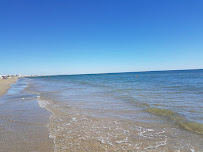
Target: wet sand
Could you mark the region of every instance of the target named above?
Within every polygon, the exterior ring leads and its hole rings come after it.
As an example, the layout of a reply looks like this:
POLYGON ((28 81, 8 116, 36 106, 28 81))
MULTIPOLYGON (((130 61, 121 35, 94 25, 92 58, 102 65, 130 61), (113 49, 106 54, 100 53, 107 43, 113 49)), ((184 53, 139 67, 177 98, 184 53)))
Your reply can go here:
POLYGON ((3 94, 7 93, 8 89, 10 89, 10 85, 16 84, 14 83, 16 82, 18 78, 16 77, 17 78, 5 79, 0 79, 0 96, 5 95, 3 94))
POLYGON ((39 107, 37 100, 37 96, 24 90, 27 85, 21 78, 16 82, 17 78, 13 78, 15 79, 0 80, 1 92, 0 101, 0 152, 49 152, 53 151, 53 145, 52 139, 49 138, 49 133, 46 125, 48 122, 50 114, 44 109, 39 107), (10 87, 11 84, 15 84, 11 88, 10 87))

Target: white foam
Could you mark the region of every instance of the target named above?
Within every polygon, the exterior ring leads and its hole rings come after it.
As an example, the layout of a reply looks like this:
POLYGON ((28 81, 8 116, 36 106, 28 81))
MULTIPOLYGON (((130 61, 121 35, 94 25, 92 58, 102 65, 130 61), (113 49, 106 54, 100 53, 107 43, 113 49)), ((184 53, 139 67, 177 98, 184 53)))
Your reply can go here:
POLYGON ((40 107, 45 108, 47 107, 45 106, 49 104, 47 101, 43 100, 38 100, 38 103, 40 107))
POLYGON ((75 122, 77 122, 77 121, 76 117, 74 117, 71 119, 75 122))
POLYGON ((128 141, 128 137, 127 136, 124 140, 114 141, 117 143, 126 143, 128 141))

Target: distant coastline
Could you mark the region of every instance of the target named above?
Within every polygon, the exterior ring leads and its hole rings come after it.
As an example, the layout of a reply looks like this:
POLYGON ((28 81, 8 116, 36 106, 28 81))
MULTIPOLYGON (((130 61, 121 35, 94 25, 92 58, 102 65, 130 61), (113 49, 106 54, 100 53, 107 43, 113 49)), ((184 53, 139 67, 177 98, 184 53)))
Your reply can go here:
POLYGON ((136 73, 151 72, 157 72, 172 71, 170 72, 177 71, 185 71, 192 70, 190 71, 197 70, 203 70, 203 69, 180 69, 176 70, 160 70, 144 71, 132 71, 118 72, 114 72, 98 73, 89 73, 73 74, 48 74, 40 75, 42 74, 38 75, 25 75, 21 77, 29 77, 27 78, 31 77, 29 78, 34 77, 41 77, 54 76, 58 76, 73 75, 98 75, 102 74, 100 75, 105 74, 115 74, 130 73, 136 73))

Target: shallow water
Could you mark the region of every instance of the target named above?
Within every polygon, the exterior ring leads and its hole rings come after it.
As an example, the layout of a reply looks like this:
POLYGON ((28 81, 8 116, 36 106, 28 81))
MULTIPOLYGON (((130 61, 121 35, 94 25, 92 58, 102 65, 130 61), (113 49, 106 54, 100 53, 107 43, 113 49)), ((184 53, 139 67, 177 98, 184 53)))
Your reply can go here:
POLYGON ((6 95, 0 97, 0 152, 23 152, 27 151, 48 152, 53 151, 52 140, 48 138, 49 133, 48 132, 46 125, 48 123, 48 119, 50 114, 44 109, 40 108, 37 102, 37 96, 24 90, 27 86, 26 79, 20 79, 11 88, 6 95))
POLYGON ((186 70, 184 71, 172 71, 150 72, 128 73, 103 74, 89 75, 80 75, 58 76, 30 78, 28 86, 25 90, 38 95, 37 100, 40 106, 52 112, 47 126, 49 130, 49 137, 54 141, 54 151, 167 151, 203 151, 203 137, 202 133, 203 113, 203 70, 186 70))

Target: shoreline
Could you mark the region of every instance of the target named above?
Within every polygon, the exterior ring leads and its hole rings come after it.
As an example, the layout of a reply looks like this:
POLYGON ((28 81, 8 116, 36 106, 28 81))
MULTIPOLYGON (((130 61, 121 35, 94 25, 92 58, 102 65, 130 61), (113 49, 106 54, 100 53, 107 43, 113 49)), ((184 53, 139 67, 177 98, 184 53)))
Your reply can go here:
POLYGON ((49 120, 50 114, 47 110, 40 107, 37 101, 38 100, 35 94, 23 90, 27 88, 27 86, 25 79, 12 78, 10 79, 6 79, 0 80, 1 93, 0 100, 0 117, 1 115, 0 124, 0 145, 1 149, 0 151, 11 152, 15 151, 16 152, 34 151, 41 152, 49 152, 53 151, 53 140, 49 136, 49 131, 46 125, 47 125, 49 120), (13 90, 11 94, 6 92, 10 89, 13 90), (18 80, 18 83, 15 82, 18 80), (13 86, 9 86, 13 84, 13 86))
POLYGON ((1 96, 7 93, 7 91, 11 88, 10 84, 11 85, 15 84, 18 79, 16 76, 15 78, 5 79, 0 79, 0 96, 1 96))

